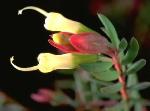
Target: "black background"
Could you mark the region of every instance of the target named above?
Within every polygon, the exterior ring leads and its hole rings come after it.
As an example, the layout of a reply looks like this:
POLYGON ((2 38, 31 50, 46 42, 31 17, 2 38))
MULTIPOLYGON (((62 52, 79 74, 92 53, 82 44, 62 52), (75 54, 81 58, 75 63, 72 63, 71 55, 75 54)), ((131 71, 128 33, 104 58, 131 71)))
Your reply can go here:
MULTIPOLYGON (((34 11, 30 10, 25 11, 22 15, 17 15, 18 10, 26 6, 33 5, 39 7, 48 11, 53 11, 62 13, 65 16, 71 19, 79 21, 93 29, 99 32, 99 28, 101 25, 96 15, 92 15, 89 9, 90 4, 91 0, 32 0, 7 0, 0 3, 1 11, 0 15, 1 21, 0 25, 1 29, 0 51, 0 70, 1 68, 0 77, 0 89, 17 101, 25 106, 30 108, 34 111, 47 111, 57 109, 48 106, 48 105, 39 104, 30 99, 30 94, 37 91, 38 89, 43 87, 47 88, 52 86, 53 82, 58 76, 57 72, 53 72, 48 75, 43 74, 38 71, 30 72, 21 72, 14 69, 10 64, 9 59, 11 56, 15 56, 15 60, 14 62, 20 66, 31 66, 37 64, 36 58, 40 52, 50 52, 55 53, 56 49, 50 46, 47 41, 51 33, 43 28, 45 17, 38 13, 34 11)), ((146 47, 141 47, 140 52, 138 58, 143 58, 147 59, 147 66, 142 69, 139 73, 139 77, 140 81, 150 81, 150 73, 149 75, 150 69, 149 70, 150 65, 149 63, 150 51, 149 53, 150 48, 146 47)), ((119 24, 116 24, 116 27, 119 33, 119 35, 123 34, 128 39, 133 36, 132 30, 126 27, 120 28, 119 24)), ((145 98, 150 98, 150 89, 141 92, 145 98)), ((124 24, 131 22, 128 18, 124 18, 124 24)), ((64 110, 59 108, 56 110, 64 110)), ((131 26, 132 28, 132 24, 128 24, 131 26)), ((73 110, 70 107, 69 110, 73 110)))

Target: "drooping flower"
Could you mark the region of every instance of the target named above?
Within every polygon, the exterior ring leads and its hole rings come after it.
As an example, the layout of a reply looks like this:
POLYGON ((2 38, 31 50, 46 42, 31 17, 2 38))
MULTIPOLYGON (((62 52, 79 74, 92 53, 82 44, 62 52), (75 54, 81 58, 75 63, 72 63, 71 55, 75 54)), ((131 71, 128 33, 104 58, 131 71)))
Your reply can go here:
POLYGON ((46 16, 44 27, 48 30, 51 31, 57 31, 68 32, 76 34, 78 33, 85 32, 96 32, 91 29, 87 27, 81 23, 76 21, 71 20, 65 17, 61 14, 60 13, 52 12, 49 13, 45 11, 44 10, 34 6, 29 6, 27 7, 26 7, 18 11, 18 14, 22 14, 23 11, 29 9, 31 9, 37 11, 45 16, 46 16))
POLYGON ((37 59, 38 61, 38 65, 31 67, 25 68, 19 67, 13 63, 14 58, 12 57, 10 60, 10 61, 14 68, 15 68, 21 71, 29 71, 38 70, 38 69, 43 73, 47 73, 53 71, 57 69, 72 69, 77 68, 80 64, 94 62, 98 60, 99 59, 98 55, 90 54, 82 54, 68 53, 60 55, 56 55, 49 53, 43 53, 39 54, 39 55, 37 59))
POLYGON ((113 49, 111 48, 109 43, 106 38, 99 34, 98 33, 88 32, 78 34, 74 34, 66 32, 58 32, 60 33, 53 34, 52 37, 53 40, 50 39, 48 40, 51 45, 66 53, 71 52, 73 52, 85 54, 85 53, 88 54, 100 54, 100 53, 109 55, 110 56, 112 55, 112 51, 113 49))

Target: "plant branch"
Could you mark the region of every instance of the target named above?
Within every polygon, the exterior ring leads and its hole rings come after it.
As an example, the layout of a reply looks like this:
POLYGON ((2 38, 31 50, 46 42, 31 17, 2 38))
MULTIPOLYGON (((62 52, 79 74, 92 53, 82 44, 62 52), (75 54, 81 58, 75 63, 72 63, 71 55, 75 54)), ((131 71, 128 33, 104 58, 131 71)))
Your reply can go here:
POLYGON ((119 58, 117 53, 114 53, 116 54, 112 57, 112 61, 114 65, 115 70, 116 70, 119 75, 118 80, 122 85, 122 87, 120 91, 121 95, 123 100, 127 101, 129 98, 128 93, 127 95, 126 84, 125 77, 122 70, 122 66, 121 66, 119 58))

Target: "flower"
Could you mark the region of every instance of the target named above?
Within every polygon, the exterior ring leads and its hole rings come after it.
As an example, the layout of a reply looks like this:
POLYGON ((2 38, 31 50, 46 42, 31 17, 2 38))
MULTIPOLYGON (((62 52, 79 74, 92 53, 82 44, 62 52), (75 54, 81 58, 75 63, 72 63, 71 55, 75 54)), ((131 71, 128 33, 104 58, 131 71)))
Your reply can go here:
POLYGON ((10 63, 11 61, 12 66, 18 70, 23 71, 30 71, 37 70, 39 69, 42 73, 46 73, 59 69, 72 69, 76 68, 81 64, 85 63, 94 62, 98 60, 98 55, 90 54, 82 54, 68 53, 60 55, 56 55, 49 53, 43 53, 39 54, 39 55, 37 59, 39 63, 38 64, 38 65, 26 68, 23 68, 18 66, 13 63, 14 57, 10 58, 10 63))
POLYGON ((47 89, 39 89, 37 93, 35 93, 31 94, 31 98, 36 101, 42 103, 47 103, 53 100, 55 95, 54 92, 54 91, 47 89))
POLYGON ((72 101, 73 102, 70 97, 69 98, 66 94, 59 90, 55 90, 55 91, 50 89, 42 88, 43 89, 39 89, 37 93, 35 93, 31 94, 31 98, 35 101, 41 103, 49 103, 56 106, 57 104, 57 106, 60 105, 69 105, 67 104, 72 105, 72 101))
POLYGON ((100 53, 109 55, 111 56, 112 47, 111 49, 109 43, 110 42, 108 42, 106 38, 105 38, 101 35, 97 33, 90 32, 86 32, 78 34, 74 34, 66 32, 58 32, 60 33, 56 33, 52 35, 52 38, 53 40, 50 39, 48 40, 51 45, 66 53, 71 52, 73 52, 85 54, 100 54, 100 53))
POLYGON ((50 31, 57 31, 68 32, 73 33, 77 34, 75 33, 88 32, 96 32, 91 29, 87 27, 81 23, 76 21, 71 20, 65 17, 61 14, 60 13, 52 12, 49 13, 45 11, 44 10, 34 6, 27 6, 29 7, 25 7, 17 12, 19 13, 17 14, 22 14, 23 11, 29 9, 31 9, 37 11, 45 16, 46 16, 45 23, 44 25, 45 29, 49 30, 50 31))

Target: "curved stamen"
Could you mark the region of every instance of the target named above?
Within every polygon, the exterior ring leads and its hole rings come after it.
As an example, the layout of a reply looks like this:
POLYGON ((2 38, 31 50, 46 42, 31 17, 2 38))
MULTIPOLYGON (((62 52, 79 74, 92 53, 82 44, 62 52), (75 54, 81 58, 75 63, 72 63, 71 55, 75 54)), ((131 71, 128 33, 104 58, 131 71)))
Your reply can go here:
POLYGON ((29 10, 28 9, 34 10, 38 12, 47 17, 48 14, 49 13, 44 10, 34 6, 28 6, 26 7, 25 7, 22 9, 18 11, 18 15, 23 14, 21 13, 25 10, 29 10))
POLYGON ((20 67, 16 65, 13 63, 14 57, 13 55, 10 59, 10 62, 12 66, 18 70, 23 71, 33 71, 38 69, 38 65, 36 66, 25 68, 20 67))

